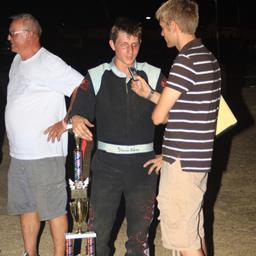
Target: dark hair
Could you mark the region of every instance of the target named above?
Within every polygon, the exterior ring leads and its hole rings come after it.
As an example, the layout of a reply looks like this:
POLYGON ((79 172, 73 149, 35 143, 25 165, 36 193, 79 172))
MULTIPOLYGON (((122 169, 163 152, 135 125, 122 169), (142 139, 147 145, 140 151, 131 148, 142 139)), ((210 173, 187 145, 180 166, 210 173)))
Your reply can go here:
POLYGON ((117 18, 114 24, 111 29, 110 34, 110 39, 114 41, 115 42, 118 36, 118 32, 122 31, 123 32, 127 33, 128 35, 132 35, 138 37, 139 41, 141 41, 142 33, 142 26, 140 22, 136 21, 126 17, 120 17, 118 18, 117 18))

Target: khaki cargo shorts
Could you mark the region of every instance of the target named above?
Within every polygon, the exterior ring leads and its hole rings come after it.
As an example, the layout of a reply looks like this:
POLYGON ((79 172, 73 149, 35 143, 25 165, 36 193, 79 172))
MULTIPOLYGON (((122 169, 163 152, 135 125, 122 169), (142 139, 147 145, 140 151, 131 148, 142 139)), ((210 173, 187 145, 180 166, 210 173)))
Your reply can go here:
POLYGON ((205 195, 208 174, 200 172, 185 172, 181 170, 180 160, 176 160, 172 165, 164 161, 161 171, 159 190, 159 193, 157 197, 158 205, 160 212, 160 217, 159 215, 163 246, 168 249, 180 251, 185 250, 196 250, 201 248, 201 241, 204 237, 203 218, 203 210, 202 208, 204 193, 205 195))

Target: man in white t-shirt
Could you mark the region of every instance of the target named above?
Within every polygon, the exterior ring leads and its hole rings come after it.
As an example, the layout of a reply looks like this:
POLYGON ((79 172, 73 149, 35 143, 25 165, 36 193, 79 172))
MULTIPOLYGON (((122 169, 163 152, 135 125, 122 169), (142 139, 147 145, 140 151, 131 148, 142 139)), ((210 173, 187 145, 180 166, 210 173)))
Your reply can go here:
POLYGON ((65 252, 65 245, 64 234, 67 230, 66 206, 67 198, 65 176, 65 158, 67 154, 67 134, 63 133, 65 129, 66 106, 64 96, 70 96, 74 97, 77 87, 83 83, 84 77, 61 59, 42 47, 40 43, 40 37, 42 30, 37 20, 31 14, 21 14, 13 16, 9 29, 8 39, 11 45, 11 50, 16 53, 10 69, 5 117, 7 136, 9 141, 11 161, 8 176, 8 213, 14 215, 20 215, 21 227, 25 251, 24 255, 37 256, 37 239, 41 220, 49 220, 54 247, 54 256, 63 256, 65 252))

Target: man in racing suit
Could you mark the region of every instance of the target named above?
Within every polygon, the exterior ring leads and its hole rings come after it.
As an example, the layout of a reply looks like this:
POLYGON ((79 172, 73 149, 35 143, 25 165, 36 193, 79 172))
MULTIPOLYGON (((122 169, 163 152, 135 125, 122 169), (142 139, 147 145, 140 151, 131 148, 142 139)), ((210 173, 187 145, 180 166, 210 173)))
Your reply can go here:
POLYGON ((85 78, 86 83, 79 88, 70 115, 73 125, 73 132, 80 137, 89 141, 93 140, 92 133, 89 128, 93 126, 92 122, 96 120, 97 149, 93 157, 91 166, 92 174, 89 219, 90 228, 97 232, 96 250, 97 256, 108 256, 110 251, 108 244, 122 194, 124 195, 126 208, 127 230, 126 255, 149 255, 148 238, 149 227, 153 217, 157 183, 157 171, 152 165, 149 170, 142 166, 155 156, 153 144, 155 127, 152 122, 151 117, 154 105, 151 101, 155 90, 161 91, 165 80, 159 69, 147 63, 140 63, 136 61, 141 41, 141 25, 126 18, 119 18, 111 29, 109 44, 116 55, 110 63, 105 63, 89 70, 85 78), (138 96, 132 89, 132 79, 127 67, 136 68, 137 74, 144 78, 151 86, 151 92, 143 97, 138 96))

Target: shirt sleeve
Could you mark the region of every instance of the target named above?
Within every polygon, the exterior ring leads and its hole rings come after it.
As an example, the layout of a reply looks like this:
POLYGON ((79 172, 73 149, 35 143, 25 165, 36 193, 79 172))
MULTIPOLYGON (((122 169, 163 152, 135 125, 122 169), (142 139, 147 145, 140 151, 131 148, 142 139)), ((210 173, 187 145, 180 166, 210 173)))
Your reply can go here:
POLYGON ((195 72, 194 70, 192 61, 186 56, 181 54, 179 54, 175 60, 173 64, 169 73, 169 76, 165 85, 176 90, 182 93, 185 93, 191 90, 191 88, 194 84, 194 78, 195 72))
POLYGON ((88 73, 87 74, 83 82, 78 89, 76 97, 73 103, 72 109, 71 110, 69 114, 69 118, 70 118, 75 115, 79 115, 83 117, 88 119, 89 121, 93 121, 95 117, 95 104, 96 98, 92 82, 90 77, 88 73))
POLYGON ((33 73, 31 75, 34 81, 37 81, 38 85, 43 87, 47 87, 51 90, 55 91, 69 97, 78 86, 80 85, 84 78, 85 77, 69 65, 59 57, 47 51, 42 52, 42 56, 38 60, 37 65, 40 65, 40 68, 34 67, 33 73))

